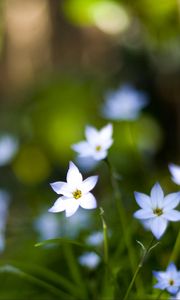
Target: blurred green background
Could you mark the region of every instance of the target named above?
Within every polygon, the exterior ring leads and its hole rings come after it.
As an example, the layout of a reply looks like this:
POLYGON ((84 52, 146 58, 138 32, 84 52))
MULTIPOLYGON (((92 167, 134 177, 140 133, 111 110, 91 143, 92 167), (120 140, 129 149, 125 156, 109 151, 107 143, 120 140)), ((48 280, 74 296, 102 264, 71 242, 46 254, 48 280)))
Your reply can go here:
MULTIPOLYGON (((109 152, 109 157, 121 176, 120 187, 129 220, 133 230, 132 241, 137 257, 140 253, 136 242, 137 238, 146 243, 150 236, 137 221, 132 219, 132 214, 137 208, 133 194, 134 190, 149 193, 151 187, 157 180, 161 183, 166 193, 178 190, 178 186, 171 182, 167 164, 180 162, 180 20, 180 0, 174 0, 118 0, 66 0, 62 1, 54 0, 0 0, 0 147, 5 158, 0 159, 0 190, 6 193, 7 212, 0 232, 2 236, 1 265, 9 264, 16 265, 22 270, 39 278, 43 272, 36 271, 35 266, 45 267, 67 278, 71 278, 71 269, 68 265, 71 256, 62 245, 38 248, 34 247, 35 242, 54 237, 66 237, 84 241, 93 230, 101 230, 101 223, 97 211, 81 211, 80 215, 66 220, 63 213, 49 216, 47 212, 56 199, 56 194, 51 190, 49 182, 64 180, 69 160, 77 162, 76 157, 70 146, 84 138, 84 129, 87 124, 100 128, 109 122, 102 117, 101 110, 107 91, 117 89, 125 82, 148 94, 149 103, 137 120, 113 122, 114 130, 114 143, 109 152), (2 142, 9 136, 10 141, 2 142), (45 219, 39 219, 43 214, 45 219)), ((113 210, 111 189, 106 165, 102 162, 89 171, 79 165, 85 177, 94 174, 100 174, 100 180, 94 192, 99 205, 104 206, 107 222, 112 233, 110 242, 112 254, 112 264, 116 270, 117 265, 123 270, 129 269, 128 258, 121 242, 121 234, 117 218, 113 210)), ((0 273, 0 300, 57 299, 57 294, 39 283, 24 279, 17 271, 10 270, 0 273)), ((178 224, 172 224, 167 232, 158 250, 153 256, 148 270, 143 272, 147 280, 152 281, 151 269, 165 268, 177 234, 178 224)), ((102 288, 100 279, 102 270, 101 265, 94 271, 78 266, 85 277, 90 299, 96 299, 97 293, 102 288)), ((78 258, 83 252, 82 248, 74 247, 73 251, 78 258)), ((147 293, 151 294, 152 286, 148 285, 147 293)), ((67 299, 67 295, 61 295, 58 299, 67 299)), ((124 281, 120 275, 120 284, 124 281)))

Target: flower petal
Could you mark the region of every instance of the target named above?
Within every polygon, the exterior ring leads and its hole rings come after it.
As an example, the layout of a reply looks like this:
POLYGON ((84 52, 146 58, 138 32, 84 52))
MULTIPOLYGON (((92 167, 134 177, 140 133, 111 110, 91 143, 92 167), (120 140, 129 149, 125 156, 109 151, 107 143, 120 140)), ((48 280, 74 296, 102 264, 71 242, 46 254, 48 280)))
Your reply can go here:
POLYGON ((166 270, 166 271, 172 275, 173 273, 177 273, 177 269, 174 263, 172 261, 168 266, 166 270))
POLYGON ((180 166, 178 166, 174 164, 169 164, 169 169, 171 173, 172 177, 172 179, 176 184, 180 185, 180 166))
POLYGON ((158 239, 162 238, 161 237, 164 233, 167 227, 168 223, 168 221, 162 217, 160 216, 157 217, 153 219, 152 220, 150 226, 150 228, 154 236, 158 239))
POLYGON ((66 201, 66 209, 65 207, 66 213, 66 217, 70 217, 71 216, 76 212, 79 206, 79 202, 80 203, 78 200, 70 199, 66 201))
POLYGON ((176 192, 178 193, 172 193, 166 196, 165 195, 164 202, 164 211, 166 211, 174 208, 179 204, 180 200, 180 192, 176 192))
POLYGON ((172 294, 176 294, 178 292, 179 288, 179 286, 169 286, 167 289, 168 292, 172 294))
POLYGON ((81 182, 82 184, 82 176, 80 172, 79 171, 79 170, 74 163, 70 161, 69 166, 69 168, 67 174, 67 180, 68 184, 72 185, 72 187, 74 187, 80 184, 81 182))
POLYGON ((143 219, 141 220, 145 219, 144 220, 146 219, 155 218, 155 214, 151 211, 153 210, 147 210, 141 209, 137 211, 136 211, 133 216, 138 219, 143 219))
POLYGON ((98 178, 98 176, 92 176, 88 177, 86 180, 85 179, 82 183, 81 189, 83 193, 87 193, 94 188, 97 182, 98 178))
POLYGON ((151 208, 151 200, 149 196, 145 194, 137 192, 134 192, 135 197, 136 201, 140 207, 144 209, 151 208))
POLYGON ((59 197, 55 202, 53 206, 47 211, 55 213, 59 212, 64 211, 66 207, 66 200, 62 200, 65 198, 63 197, 59 197))
POLYGON ((113 127, 112 124, 109 123, 109 124, 102 128, 99 133, 100 134, 100 138, 103 142, 104 141, 111 139, 113 131, 113 127))
POLYGON ((96 200, 93 194, 89 193, 85 195, 81 198, 80 199, 80 206, 83 208, 88 209, 92 209, 97 207, 97 205, 96 200))
POLYGON ((50 184, 54 191, 56 191, 56 193, 61 194, 67 197, 71 197, 72 195, 73 189, 68 183, 64 182, 55 182, 51 184, 50 184))
POLYGON ((169 221, 180 221, 180 212, 176 210, 169 210, 171 211, 164 212, 163 217, 167 219, 169 221))
POLYGON ((99 139, 99 133, 96 128, 95 128, 91 126, 86 126, 85 133, 85 135, 89 144, 95 146, 99 139))
POLYGON ((75 151, 78 152, 80 156, 84 157, 86 156, 90 156, 92 153, 92 149, 89 144, 88 142, 84 141, 80 142, 76 144, 74 144, 70 147, 75 151))
POLYGON ((151 199, 153 208, 159 207, 160 208, 161 208, 163 204, 164 194, 162 189, 159 183, 156 183, 151 190, 151 199))
POLYGON ((104 159, 107 155, 107 151, 103 150, 99 151, 94 151, 92 155, 94 159, 98 161, 99 160, 100 160, 104 159))

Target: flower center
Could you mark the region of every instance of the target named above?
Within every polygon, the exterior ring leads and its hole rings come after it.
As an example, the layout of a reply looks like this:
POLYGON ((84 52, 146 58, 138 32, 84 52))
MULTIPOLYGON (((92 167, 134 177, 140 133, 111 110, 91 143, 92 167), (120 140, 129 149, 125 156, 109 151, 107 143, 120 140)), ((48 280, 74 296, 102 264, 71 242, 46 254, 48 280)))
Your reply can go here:
POLYGON ((163 210, 159 208, 157 208, 153 210, 153 213, 157 215, 157 216, 161 216, 163 214, 163 210))
POLYGON ((77 199, 78 199, 82 196, 82 192, 81 191, 77 189, 76 191, 72 193, 74 198, 77 199))
POLYGON ((103 148, 99 145, 98 144, 95 148, 97 152, 101 150, 103 148))
POLYGON ((169 281, 169 285, 172 286, 174 285, 174 280, 170 279, 169 281))

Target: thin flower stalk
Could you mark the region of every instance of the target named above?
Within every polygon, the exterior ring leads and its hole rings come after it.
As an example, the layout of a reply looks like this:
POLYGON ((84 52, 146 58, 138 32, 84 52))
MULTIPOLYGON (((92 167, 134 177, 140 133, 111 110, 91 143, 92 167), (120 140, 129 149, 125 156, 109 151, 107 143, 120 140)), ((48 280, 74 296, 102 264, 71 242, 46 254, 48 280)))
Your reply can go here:
POLYGON ((136 280, 137 276, 139 273, 144 264, 145 261, 147 257, 150 252, 154 247, 155 246, 152 246, 155 240, 155 238, 153 237, 148 247, 147 246, 147 250, 145 247, 142 255, 142 256, 138 265, 136 269, 132 279, 130 283, 126 293, 123 299, 123 300, 127 300, 129 295, 136 280))
POLYGON ((104 211, 100 206, 100 215, 102 223, 103 229, 104 246, 104 262, 107 266, 108 262, 108 255, 109 257, 108 252, 108 234, 107 227, 103 214, 104 216, 104 211))
MULTIPOLYGON (((109 169, 114 196, 115 204, 116 205, 119 216, 122 229, 122 232, 124 239, 125 244, 128 251, 128 255, 129 257, 132 274, 135 272, 137 263, 136 257, 134 252, 133 249, 129 232, 128 227, 129 227, 128 224, 126 216, 126 213, 122 202, 121 195, 119 189, 117 180, 117 176, 115 172, 108 159, 106 157, 105 161, 109 169)), ((143 287, 139 279, 136 284, 136 287, 138 291, 143 291, 143 287)))

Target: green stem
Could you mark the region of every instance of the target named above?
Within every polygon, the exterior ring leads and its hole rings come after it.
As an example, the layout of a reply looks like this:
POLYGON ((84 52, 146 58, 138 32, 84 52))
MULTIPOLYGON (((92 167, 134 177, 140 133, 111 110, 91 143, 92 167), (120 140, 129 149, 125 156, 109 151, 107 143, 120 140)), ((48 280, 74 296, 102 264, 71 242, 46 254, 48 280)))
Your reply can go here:
POLYGON ((146 248, 148 249, 145 249, 138 265, 131 281, 128 288, 126 293, 123 299, 124 300, 126 300, 127 299, 132 288, 136 279, 138 274, 140 271, 142 267, 143 266, 148 254, 149 254, 150 251, 153 243, 155 239, 154 237, 153 237, 148 247, 146 248))
POLYGON ((104 245, 104 261, 107 266, 108 263, 108 235, 107 226, 105 220, 103 216, 104 212, 104 211, 100 206, 100 215, 103 227, 103 231, 104 245))
MULTIPOLYGON (((128 253, 130 264, 131 269, 132 271, 132 275, 135 272, 137 263, 136 257, 134 253, 128 228, 128 221, 126 216, 126 212, 123 205, 120 192, 119 189, 118 184, 114 170, 110 163, 108 159, 105 159, 105 161, 108 166, 110 174, 113 191, 117 209, 119 216, 123 234, 124 240, 128 253)), ((137 289, 138 291, 143 289, 142 284, 138 281, 136 284, 137 289)))
POLYGON ((179 255, 180 243, 180 229, 178 235, 179 236, 177 236, 175 244, 170 257, 169 262, 169 263, 173 262, 177 262, 176 261, 179 255))

